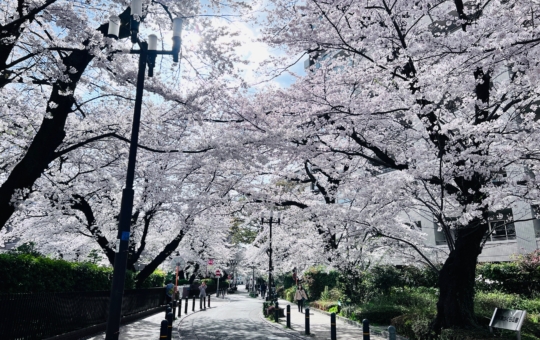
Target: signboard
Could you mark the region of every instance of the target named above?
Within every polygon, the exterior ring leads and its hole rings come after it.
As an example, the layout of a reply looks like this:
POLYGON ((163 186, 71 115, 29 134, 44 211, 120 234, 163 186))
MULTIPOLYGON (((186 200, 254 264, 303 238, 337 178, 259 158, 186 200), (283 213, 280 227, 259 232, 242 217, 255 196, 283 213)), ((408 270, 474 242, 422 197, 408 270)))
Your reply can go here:
POLYGON ((491 327, 510 330, 517 331, 519 332, 526 316, 526 311, 516 310, 503 309, 495 308, 495 310, 489 325, 491 327))
POLYGON ((214 264, 214 260, 213 259, 209 259, 208 261, 208 265, 211 266, 214 264))
POLYGON ((215 276, 220 277, 221 275, 221 273, 219 269, 218 268, 215 272, 215 276))
POLYGON ((173 270, 177 268, 175 267, 179 267, 179 270, 183 270, 185 265, 185 262, 183 258, 179 256, 175 256, 171 261, 171 266, 173 269, 173 270))

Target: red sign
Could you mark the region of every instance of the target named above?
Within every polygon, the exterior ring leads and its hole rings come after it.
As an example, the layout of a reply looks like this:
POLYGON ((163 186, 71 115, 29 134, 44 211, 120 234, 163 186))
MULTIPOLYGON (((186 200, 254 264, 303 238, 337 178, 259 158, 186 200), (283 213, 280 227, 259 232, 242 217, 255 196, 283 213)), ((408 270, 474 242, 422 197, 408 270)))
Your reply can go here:
POLYGON ((220 277, 221 275, 221 273, 219 269, 215 271, 215 276, 216 276, 220 277))
POLYGON ((228 279, 232 279, 232 275, 228 275, 228 279))
POLYGON ((213 265, 214 261, 213 259, 209 259, 208 261, 208 265, 213 265))

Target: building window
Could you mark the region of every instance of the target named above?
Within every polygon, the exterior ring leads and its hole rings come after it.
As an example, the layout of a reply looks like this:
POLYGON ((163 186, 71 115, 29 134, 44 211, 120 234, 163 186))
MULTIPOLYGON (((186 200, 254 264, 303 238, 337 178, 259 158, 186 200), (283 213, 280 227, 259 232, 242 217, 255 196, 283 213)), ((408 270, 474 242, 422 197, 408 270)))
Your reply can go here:
POLYGON ((501 241, 512 240, 516 239, 515 225, 504 220, 493 220, 489 222, 489 237, 488 241, 501 241))

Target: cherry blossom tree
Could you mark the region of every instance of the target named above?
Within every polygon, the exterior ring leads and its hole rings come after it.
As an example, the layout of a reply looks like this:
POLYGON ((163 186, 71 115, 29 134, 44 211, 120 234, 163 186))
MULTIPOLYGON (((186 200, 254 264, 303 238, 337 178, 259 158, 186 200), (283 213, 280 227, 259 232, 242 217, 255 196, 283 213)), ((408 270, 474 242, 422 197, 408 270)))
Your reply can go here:
MULTIPOLYGON (((101 140, 118 139, 128 143, 129 112, 132 105, 137 63, 132 55, 120 53, 132 46, 126 41, 129 34, 130 8, 122 1, 100 1, 99 5, 87 2, 77 3, 59 0, 17 1, 8 0, 0 4, 0 53, 1 91, 0 132, 3 138, 0 152, 2 172, 0 176, 0 229, 6 225, 20 203, 28 198, 37 180, 52 166, 62 164, 70 152, 101 140), (110 14, 118 14, 121 20, 120 39, 116 41, 106 37, 110 14)), ((157 61, 158 76, 147 83, 146 91, 154 94, 156 100, 168 100, 176 103, 176 113, 186 115, 178 121, 200 120, 200 114, 213 105, 212 96, 218 89, 223 90, 225 78, 234 80, 233 63, 238 59, 233 50, 237 43, 234 39, 219 39, 233 34, 226 28, 216 24, 214 19, 225 13, 240 11, 248 7, 240 2, 197 2, 155 1, 144 1, 143 27, 160 33, 165 42, 173 16, 185 17, 185 32, 192 32, 197 44, 185 44, 182 52, 183 71, 164 58, 157 61)), ((158 150, 149 139, 145 150, 152 151, 158 150)))
POLYGON ((384 218, 421 210, 428 211, 441 226, 448 243, 449 255, 440 272, 438 314, 433 326, 436 331, 447 327, 467 328, 475 326, 473 302, 475 267, 487 234, 489 214, 507 207, 517 199, 528 201, 537 198, 536 165, 534 158, 538 147, 530 142, 537 139, 538 127, 536 123, 538 33, 536 3, 528 1, 475 1, 465 4, 461 1, 400 1, 372 0, 322 1, 314 0, 298 2, 274 0, 268 10, 265 41, 288 51, 286 58, 275 59, 276 72, 281 72, 303 53, 309 55, 310 73, 286 90, 269 91, 259 103, 266 114, 268 123, 289 143, 284 154, 293 155, 292 164, 306 164, 304 177, 317 188, 325 200, 345 201, 359 196, 368 200, 366 208, 384 217, 366 225, 374 233, 403 235, 411 231, 384 218), (349 172, 355 172, 348 186, 342 183, 349 172), (391 204, 380 196, 393 197, 402 204, 391 204))

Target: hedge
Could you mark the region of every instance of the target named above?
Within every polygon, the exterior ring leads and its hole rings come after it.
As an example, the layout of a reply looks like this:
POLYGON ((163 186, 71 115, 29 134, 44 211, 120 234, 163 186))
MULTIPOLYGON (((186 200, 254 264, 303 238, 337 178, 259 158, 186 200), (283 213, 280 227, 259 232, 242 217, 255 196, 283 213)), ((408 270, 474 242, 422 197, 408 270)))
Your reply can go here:
MULTIPOLYGON (((101 267, 89 262, 76 263, 58 259, 53 259, 41 256, 35 256, 28 254, 0 254, 0 292, 5 293, 54 292, 89 291, 110 290, 113 268, 101 267)), ((164 272, 157 271, 144 281, 142 288, 164 287, 164 272)), ((126 275, 125 289, 135 289, 135 272, 128 271, 126 275)))

